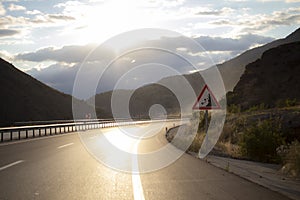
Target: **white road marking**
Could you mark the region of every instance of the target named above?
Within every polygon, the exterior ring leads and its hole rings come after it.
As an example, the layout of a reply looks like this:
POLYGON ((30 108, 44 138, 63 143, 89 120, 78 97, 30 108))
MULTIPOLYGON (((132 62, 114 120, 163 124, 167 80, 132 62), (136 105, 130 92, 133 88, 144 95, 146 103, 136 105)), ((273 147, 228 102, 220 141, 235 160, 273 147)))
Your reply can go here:
POLYGON ((89 139, 96 139, 94 138, 98 137, 98 135, 93 136, 89 137, 89 139))
MULTIPOLYGON (((133 150, 134 158, 133 156, 132 163, 132 180, 134 196, 134 200, 145 200, 143 189, 140 176, 138 162, 138 146, 141 139, 139 139, 134 145, 133 150)), ((141 136, 142 139, 147 133, 146 134, 141 136)))
POLYGON ((8 168, 21 163, 25 161, 24 160, 20 160, 9 164, 2 167, 0 167, 0 171, 1 171, 8 168))
POLYGON ((71 136, 79 133, 76 132, 71 133, 58 135, 49 135, 40 137, 32 138, 24 139, 16 141, 5 141, 5 142, 0 144, 0 148, 2 146, 6 146, 10 145, 23 143, 27 142, 31 142, 39 140, 52 139, 58 137, 62 137, 71 136))
POLYGON ((140 176, 139 174, 138 157, 138 146, 140 139, 139 141, 135 143, 134 147, 134 151, 132 152, 135 154, 132 161, 132 180, 134 196, 134 200, 145 200, 144 193, 143 194, 143 189, 140 176))
POLYGON ((70 143, 57 147, 59 149, 69 146, 73 145, 75 143, 70 143))

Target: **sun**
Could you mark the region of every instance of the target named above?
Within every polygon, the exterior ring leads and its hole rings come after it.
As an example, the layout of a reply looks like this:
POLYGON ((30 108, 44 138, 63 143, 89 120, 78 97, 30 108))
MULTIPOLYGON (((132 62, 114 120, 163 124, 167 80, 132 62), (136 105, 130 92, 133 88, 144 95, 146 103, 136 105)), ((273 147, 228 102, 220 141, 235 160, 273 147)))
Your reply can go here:
POLYGON ((84 19, 85 28, 84 30, 84 35, 88 41, 96 41, 100 42, 113 36, 121 33, 127 31, 140 28, 145 28, 150 26, 154 26, 153 19, 144 9, 144 7, 141 1, 135 0, 122 1, 118 0, 114 0, 105 2, 89 10, 84 19))

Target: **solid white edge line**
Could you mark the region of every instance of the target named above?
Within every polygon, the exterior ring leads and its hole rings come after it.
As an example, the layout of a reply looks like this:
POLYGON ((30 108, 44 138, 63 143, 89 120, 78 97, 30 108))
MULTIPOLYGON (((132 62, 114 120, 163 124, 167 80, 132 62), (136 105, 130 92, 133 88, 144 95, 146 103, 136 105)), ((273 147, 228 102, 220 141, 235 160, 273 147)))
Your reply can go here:
POLYGON ((25 161, 24 160, 21 160, 14 162, 4 166, 0 168, 0 172, 1 171, 8 168, 21 163, 25 161))
POLYGON ((67 143, 69 144, 62 145, 56 148, 59 149, 69 146, 73 145, 75 143, 67 143))
POLYGON ((134 151, 135 155, 132 161, 132 180, 134 196, 134 200, 145 200, 144 193, 143 194, 143 189, 140 176, 139 174, 138 157, 138 153, 137 155, 139 140, 134 146, 134 151), (134 174, 135 173, 137 174, 134 174))

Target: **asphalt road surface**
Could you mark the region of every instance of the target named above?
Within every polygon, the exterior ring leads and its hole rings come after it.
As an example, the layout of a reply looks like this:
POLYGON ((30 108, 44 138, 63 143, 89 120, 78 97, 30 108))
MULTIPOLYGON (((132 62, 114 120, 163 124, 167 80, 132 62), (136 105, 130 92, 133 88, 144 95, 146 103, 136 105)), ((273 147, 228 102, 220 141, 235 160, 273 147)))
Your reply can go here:
MULTIPOLYGON (((186 154, 166 167, 149 173, 131 173, 115 170, 98 161, 85 147, 82 141, 89 139, 86 143, 91 147, 97 147, 104 158, 116 160, 119 164, 126 166, 133 162, 128 158, 109 155, 109 151, 104 147, 100 145, 104 134, 119 145, 121 149, 132 148, 132 144, 128 145, 126 140, 121 140, 116 137, 119 128, 108 128, 104 131, 92 130, 83 133, 86 137, 81 139, 77 133, 45 137, 3 144, 0 145, 0 199, 86 199, 147 199, 157 200, 162 199, 197 199, 201 200, 210 199, 236 199, 249 200, 258 199, 283 200, 288 198, 217 168, 203 161, 186 154)), ((165 129, 162 128, 146 140, 142 140, 135 144, 135 151, 142 153, 154 151, 167 144, 165 137, 165 129)), ((128 131, 132 130, 136 134, 144 124, 134 127, 128 127, 128 131)), ((145 165, 145 161, 138 160, 139 167, 145 165)))

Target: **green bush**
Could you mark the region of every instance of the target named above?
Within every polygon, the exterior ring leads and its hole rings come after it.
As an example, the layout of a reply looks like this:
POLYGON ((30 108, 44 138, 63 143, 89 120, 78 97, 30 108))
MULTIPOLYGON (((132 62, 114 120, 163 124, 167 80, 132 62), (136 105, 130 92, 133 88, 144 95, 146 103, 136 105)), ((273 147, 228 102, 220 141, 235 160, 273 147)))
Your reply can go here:
POLYGON ((268 108, 269 107, 264 104, 264 103, 260 103, 262 104, 252 106, 247 110, 246 111, 250 112, 264 110, 268 108))
POLYGON ((259 108, 256 104, 255 106, 251 106, 247 111, 249 112, 258 111, 259 109, 259 108))
POLYGON ((282 108, 285 107, 292 107, 296 105, 297 103, 297 99, 291 99, 287 98, 289 99, 281 99, 277 100, 276 105, 276 107, 282 108))
POLYGON ((295 106, 297 101, 295 100, 297 99, 287 99, 285 100, 285 104, 288 108, 289 107, 295 106))
POLYGON ((248 128, 247 128, 242 136, 240 143, 241 149, 241 154, 253 160, 265 162, 279 162, 280 159, 276 152, 276 148, 283 144, 284 144, 284 139, 281 133, 281 124, 279 120, 268 119, 260 122, 256 125, 252 125, 248 128))

